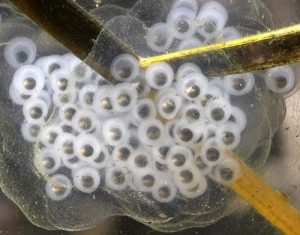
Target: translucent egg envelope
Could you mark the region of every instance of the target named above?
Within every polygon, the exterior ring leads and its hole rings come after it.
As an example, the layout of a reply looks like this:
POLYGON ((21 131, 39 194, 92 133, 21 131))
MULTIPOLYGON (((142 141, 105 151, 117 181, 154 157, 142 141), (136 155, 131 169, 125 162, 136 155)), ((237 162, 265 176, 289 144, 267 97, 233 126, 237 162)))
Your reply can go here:
MULTIPOLYGON (((31 222, 46 229, 80 230, 87 229, 112 216, 128 216, 161 231, 171 232, 193 227, 207 226, 234 212, 238 198, 227 186, 239 178, 240 170, 239 161, 230 157, 229 152, 233 152, 250 167, 257 170, 264 166, 269 156, 273 137, 280 127, 286 115, 286 98, 297 89, 297 66, 283 66, 259 72, 228 75, 224 77, 209 77, 203 74, 201 68, 193 63, 184 63, 176 68, 165 62, 154 63, 145 69, 141 69, 134 55, 123 53, 113 58, 110 67, 112 75, 120 83, 113 85, 56 42, 34 24, 1 4, 0 40, 1 44, 0 141, 2 148, 0 158, 0 186, 4 193, 17 204, 31 222)), ((90 13, 139 56, 144 57, 227 41, 275 28, 271 13, 261 1, 250 1, 238 3, 226 1, 166 0, 141 0, 134 1, 107 1, 96 3, 90 13)), ((104 52, 109 58, 112 48, 104 48, 100 33, 90 56, 104 52)))

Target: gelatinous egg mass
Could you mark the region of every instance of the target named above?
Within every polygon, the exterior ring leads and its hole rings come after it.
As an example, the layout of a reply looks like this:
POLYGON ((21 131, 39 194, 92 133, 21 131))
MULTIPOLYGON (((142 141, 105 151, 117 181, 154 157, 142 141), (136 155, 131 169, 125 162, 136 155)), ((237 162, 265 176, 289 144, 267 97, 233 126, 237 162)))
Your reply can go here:
MULTIPOLYGON (((206 225, 208 220, 213 222, 225 215, 231 194, 220 186, 234 182, 239 176, 239 163, 227 155, 227 151, 233 151, 252 166, 259 167, 267 157, 271 138, 277 129, 284 112, 284 106, 281 95, 289 92, 295 87, 295 76, 292 68, 288 66, 277 67, 261 74, 250 73, 230 75, 223 77, 207 77, 196 64, 189 62, 174 67, 165 62, 155 63, 142 71, 134 55, 120 54, 113 59, 109 68, 118 85, 111 84, 71 53, 46 51, 42 43, 29 34, 21 35, 13 33, 3 48, 3 58, 11 75, 2 80, 10 82, 7 96, 14 105, 18 118, 11 118, 18 123, 18 129, 27 145, 34 150, 32 156, 25 151, 17 150, 22 154, 31 156, 26 166, 39 180, 38 186, 40 190, 37 194, 42 196, 47 211, 51 226, 42 224, 42 215, 30 219, 40 226, 78 230, 92 226, 100 220, 112 215, 129 215, 160 230, 173 231, 192 226, 206 225), (82 209, 70 212, 62 205, 82 209), (183 227, 178 227, 176 221, 181 221, 183 227)), ((206 1, 200 4, 195 0, 161 1, 140 0, 136 2, 130 10, 116 5, 114 11, 106 11, 112 6, 96 1, 98 5, 92 14, 99 14, 107 23, 107 28, 128 44, 145 54, 162 53, 201 46, 223 40, 229 40, 241 37, 244 33, 241 29, 228 24, 231 15, 226 6, 216 1, 206 1), (148 11, 153 19, 143 19, 148 11), (107 12, 117 15, 108 17, 107 12)))

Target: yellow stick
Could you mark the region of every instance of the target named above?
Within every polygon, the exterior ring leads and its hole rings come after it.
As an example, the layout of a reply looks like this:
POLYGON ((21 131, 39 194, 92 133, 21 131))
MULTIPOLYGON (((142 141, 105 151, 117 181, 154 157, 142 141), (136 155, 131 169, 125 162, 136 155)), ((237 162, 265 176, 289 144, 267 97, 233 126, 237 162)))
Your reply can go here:
POLYGON ((218 43, 216 44, 170 53, 155 56, 147 58, 139 58, 141 68, 146 68, 150 65, 157 62, 167 62, 172 64, 176 67, 181 64, 187 62, 193 62, 200 66, 204 73, 211 76, 215 76, 238 73, 242 73, 270 68, 285 64, 300 62, 300 24, 292 26, 254 35, 231 41, 218 43))
POLYGON ((241 174, 237 181, 228 186, 234 191, 234 192, 247 202, 271 223, 277 228, 287 235, 300 235, 300 215, 298 211, 290 204, 285 196, 281 193, 271 188, 268 184, 233 153, 228 153, 228 155, 239 162, 241 169, 241 174))

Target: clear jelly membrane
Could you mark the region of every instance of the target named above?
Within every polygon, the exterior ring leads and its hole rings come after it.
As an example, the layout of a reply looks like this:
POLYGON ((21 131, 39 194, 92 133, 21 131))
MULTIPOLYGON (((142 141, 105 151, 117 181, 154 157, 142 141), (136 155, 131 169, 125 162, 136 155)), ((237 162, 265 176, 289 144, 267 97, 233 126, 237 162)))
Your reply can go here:
MULTIPOLYGON (((186 63, 175 69, 165 62, 153 64, 145 70, 140 69, 137 61, 132 55, 122 54, 112 59, 111 71, 118 84, 112 85, 72 54, 68 52, 28 21, 8 10, 10 14, 0 25, 0 39, 2 43, 1 86, 1 135, 2 151, 0 159, 1 188, 21 209, 34 224, 49 229, 80 230, 90 228, 106 218, 115 215, 127 215, 158 230, 170 232, 196 226, 203 227, 211 224, 232 212, 235 196, 226 186, 238 179, 240 171, 238 162, 228 156, 226 151, 233 151, 254 169, 260 168, 268 157, 272 138, 284 118, 285 112, 284 95, 292 91, 295 86, 295 75, 291 66, 283 66, 260 73, 251 73, 214 77, 206 77, 194 63, 186 63)), ((226 1, 211 1, 199 2, 194 0, 156 1, 140 0, 128 7, 115 2, 95 8, 91 12, 97 19, 106 23, 106 27, 141 56, 146 56, 195 47, 238 38, 256 29, 235 26, 236 13, 226 1), (106 13, 108 8, 113 9, 111 16, 106 13)), ((99 49, 102 34, 94 46, 99 49)), ((244 5, 245 9, 251 9, 251 3, 244 5)), ((268 19, 264 19, 260 22, 263 26, 268 19)))

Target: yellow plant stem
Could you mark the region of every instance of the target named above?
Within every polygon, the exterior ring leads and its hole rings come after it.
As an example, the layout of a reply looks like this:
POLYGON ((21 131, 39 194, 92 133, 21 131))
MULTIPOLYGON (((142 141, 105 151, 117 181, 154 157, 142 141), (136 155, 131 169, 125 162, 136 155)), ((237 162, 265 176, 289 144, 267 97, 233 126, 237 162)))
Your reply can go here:
POLYGON ((215 76, 230 74, 250 72, 258 70, 261 70, 286 64, 290 64, 300 62, 300 24, 297 25, 291 26, 272 31, 270 31, 226 42, 222 42, 215 44, 163 54, 151 57, 139 59, 141 68, 146 68, 152 64, 158 62, 166 62, 172 64, 176 69, 181 63, 191 62, 197 64, 206 75, 215 76))
POLYGON ((233 153, 228 153, 228 155, 239 162, 241 171, 240 172, 240 177, 233 183, 229 187, 239 196, 247 202, 271 223, 277 228, 287 235, 300 235, 300 215, 298 211, 289 203, 287 198, 281 193, 275 190, 271 187, 258 175, 233 153))

